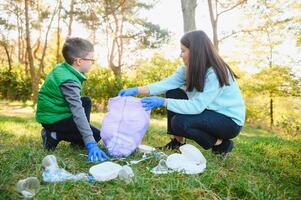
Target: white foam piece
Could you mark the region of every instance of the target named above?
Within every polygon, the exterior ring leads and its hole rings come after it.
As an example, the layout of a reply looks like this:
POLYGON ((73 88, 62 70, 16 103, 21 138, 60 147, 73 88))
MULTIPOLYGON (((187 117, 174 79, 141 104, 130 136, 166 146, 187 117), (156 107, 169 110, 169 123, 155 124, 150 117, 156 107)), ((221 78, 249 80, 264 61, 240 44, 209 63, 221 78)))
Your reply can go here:
POLYGON ((178 153, 173 153, 175 154, 172 154, 167 157, 166 164, 168 167, 169 168, 174 170, 178 170, 180 168, 184 168, 182 167, 186 165, 185 164, 189 163, 190 161, 187 157, 183 155, 178 153))
POLYGON ((107 161, 109 162, 105 162, 92 166, 89 171, 89 173, 96 179, 94 180, 101 181, 106 181, 114 179, 118 177, 119 172, 122 168, 122 166, 118 164, 111 162, 107 161))
POLYGON ((206 164, 206 160, 202 153, 201 153, 199 149, 194 146, 190 144, 185 144, 187 145, 183 145, 179 148, 182 154, 186 156, 189 160, 196 163, 197 164, 206 164))
POLYGON ((194 174, 201 173, 205 170, 206 166, 206 159, 198 149, 192 145, 188 144, 187 144, 180 147, 181 154, 178 153, 172 154, 167 157, 166 164, 169 168, 175 171, 187 173, 185 174, 194 174))
POLYGON ((201 164, 197 165, 192 163, 186 163, 186 164, 176 170, 176 171, 180 172, 184 172, 186 174, 196 174, 204 172, 205 168, 206 168, 206 164, 201 164))

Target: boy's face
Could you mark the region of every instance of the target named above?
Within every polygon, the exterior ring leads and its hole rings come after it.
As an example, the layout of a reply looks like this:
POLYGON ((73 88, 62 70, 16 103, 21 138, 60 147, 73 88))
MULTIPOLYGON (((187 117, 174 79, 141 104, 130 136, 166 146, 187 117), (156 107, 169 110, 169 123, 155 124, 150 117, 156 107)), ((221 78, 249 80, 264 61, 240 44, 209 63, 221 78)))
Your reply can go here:
POLYGON ((89 52, 87 56, 83 58, 78 58, 75 60, 75 64, 76 64, 79 71, 85 73, 89 72, 95 60, 94 57, 94 52, 89 52))

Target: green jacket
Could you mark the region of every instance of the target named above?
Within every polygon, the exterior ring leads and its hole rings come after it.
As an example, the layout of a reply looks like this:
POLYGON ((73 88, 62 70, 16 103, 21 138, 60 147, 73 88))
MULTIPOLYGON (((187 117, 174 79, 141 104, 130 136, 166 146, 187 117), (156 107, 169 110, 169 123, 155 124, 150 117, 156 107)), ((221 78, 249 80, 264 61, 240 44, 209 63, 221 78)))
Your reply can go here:
POLYGON ((55 68, 50 72, 40 90, 38 94, 37 100, 37 104, 36 119, 39 123, 46 124, 52 124, 61 120, 71 117, 72 115, 71 111, 68 104, 63 95, 60 89, 61 84, 67 81, 74 81, 79 84, 81 89, 82 83, 87 79, 84 75, 76 70, 70 65, 67 63, 60 63, 62 64, 57 64, 55 68))

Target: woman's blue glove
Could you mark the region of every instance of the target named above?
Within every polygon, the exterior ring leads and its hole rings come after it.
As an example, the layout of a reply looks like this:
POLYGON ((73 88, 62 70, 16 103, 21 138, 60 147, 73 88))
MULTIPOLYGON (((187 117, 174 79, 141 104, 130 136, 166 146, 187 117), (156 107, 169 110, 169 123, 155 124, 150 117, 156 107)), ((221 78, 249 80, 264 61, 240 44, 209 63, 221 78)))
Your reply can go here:
POLYGON ((150 97, 145 97, 141 99, 142 105, 146 111, 150 110, 156 107, 160 107, 164 106, 165 98, 154 96, 150 97))
POLYGON ((95 141, 91 142, 87 144, 86 143, 86 147, 88 151, 88 161, 94 162, 98 161, 109 160, 110 158, 100 149, 95 141))
POLYGON ((118 96, 134 96, 138 94, 138 88, 136 87, 133 88, 123 89, 119 92, 118 96))

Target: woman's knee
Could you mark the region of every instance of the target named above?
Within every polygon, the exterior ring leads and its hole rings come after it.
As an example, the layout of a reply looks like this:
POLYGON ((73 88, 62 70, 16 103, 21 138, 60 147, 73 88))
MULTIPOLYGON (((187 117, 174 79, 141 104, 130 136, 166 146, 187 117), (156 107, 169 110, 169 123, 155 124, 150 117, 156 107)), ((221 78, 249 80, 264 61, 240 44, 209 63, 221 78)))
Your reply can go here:
POLYGON ((238 126, 233 127, 229 133, 222 136, 221 139, 232 139, 238 136, 240 132, 242 127, 237 125, 238 126))
POLYGON ((188 97, 185 91, 179 88, 175 89, 169 90, 165 93, 166 98, 179 99, 188 99, 188 97))

